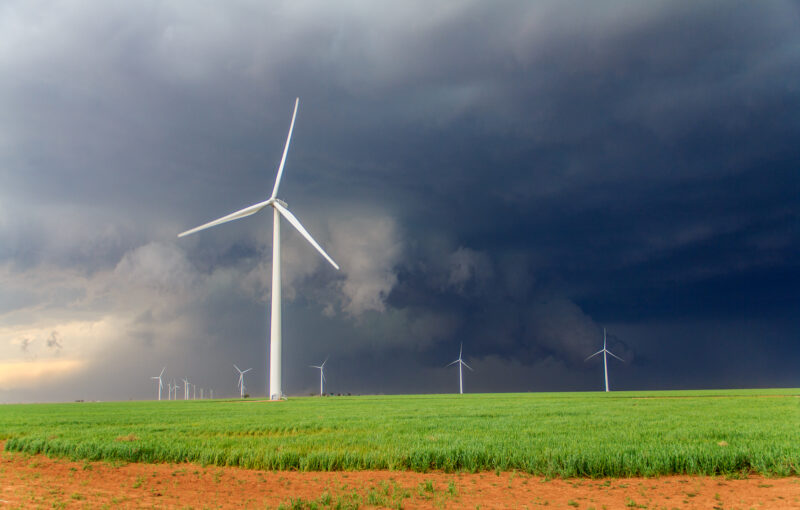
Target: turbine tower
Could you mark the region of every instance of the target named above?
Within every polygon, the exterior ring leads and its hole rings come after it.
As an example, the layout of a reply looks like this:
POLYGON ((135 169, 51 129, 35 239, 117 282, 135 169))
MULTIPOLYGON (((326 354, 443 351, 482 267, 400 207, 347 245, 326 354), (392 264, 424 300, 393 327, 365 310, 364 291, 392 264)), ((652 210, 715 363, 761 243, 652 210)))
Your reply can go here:
POLYGON ((268 395, 270 400, 280 400, 283 396, 281 381, 281 289, 280 248, 280 217, 283 216, 336 270, 340 268, 312 237, 293 214, 288 209, 286 203, 277 198, 278 191, 289 147, 299 102, 297 97, 288 134, 272 192, 268 199, 182 233, 177 236, 182 237, 210 227, 252 215, 269 206, 273 208, 273 246, 272 269, 271 310, 269 390, 268 395))
POLYGON ((319 366, 310 365, 309 367, 316 368, 320 370, 320 396, 322 396, 324 392, 323 389, 324 388, 323 384, 325 380, 324 373, 324 368, 326 361, 327 363, 328 358, 326 356, 326 360, 319 366))
POLYGON ((184 400, 189 400, 189 383, 187 379, 185 378, 183 379, 182 379, 184 383, 184 400))
POLYGON ((253 368, 249 368, 245 370, 240 369, 234 364, 235 369, 239 372, 239 377, 238 384, 237 384, 240 390, 240 398, 244 398, 244 394, 245 386, 243 380, 244 373, 245 373, 251 370, 253 368))
POLYGON ((156 380, 158 380, 158 399, 160 402, 161 398, 161 391, 163 386, 162 377, 165 370, 165 366, 161 372, 159 376, 155 376, 151 377, 151 379, 156 380))
POLYGON ((469 370, 473 371, 473 369, 467 364, 462 360, 463 342, 460 349, 459 356, 456 360, 445 366, 448 367, 457 363, 459 364, 459 393, 463 395, 463 379, 462 375, 463 370, 462 367, 464 366, 468 368, 469 370))
POLYGON ((605 391, 609 392, 608 376, 607 365, 607 354, 612 356, 620 361, 624 362, 624 360, 620 358, 611 352, 607 350, 606 345, 606 328, 603 328, 604 338, 604 344, 603 348, 585 359, 587 361, 598 354, 603 353, 603 357, 605 380, 605 391))

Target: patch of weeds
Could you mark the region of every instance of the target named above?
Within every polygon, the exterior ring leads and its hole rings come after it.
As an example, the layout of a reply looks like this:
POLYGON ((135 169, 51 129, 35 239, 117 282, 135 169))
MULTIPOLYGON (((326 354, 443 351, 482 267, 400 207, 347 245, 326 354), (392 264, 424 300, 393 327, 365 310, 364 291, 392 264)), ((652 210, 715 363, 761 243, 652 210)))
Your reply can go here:
POLYGON ((329 492, 325 491, 320 497, 318 501, 323 505, 326 506, 330 506, 332 501, 332 497, 329 492))
POLYGON ((579 505, 576 501, 572 500, 569 500, 567 504, 570 506, 575 507, 577 508, 579 505))
POLYGON ((426 499, 431 499, 434 494, 434 488, 432 480, 427 480, 424 482, 419 484, 417 491, 420 496, 426 499))
POLYGON ((86 499, 82 494, 76 492, 71 494, 71 499, 79 501, 86 499))
POLYGON ((449 495, 454 497, 458 495, 458 492, 456 487, 453 481, 450 481, 448 484, 447 492, 449 495))
POLYGON ((646 509, 648 505, 642 504, 637 504, 633 499, 629 498, 628 498, 626 502, 626 507, 633 508, 641 508, 646 509))
POLYGON ((139 488, 143 484, 144 478, 140 475, 138 476, 137 476, 135 481, 133 485, 131 486, 134 488, 139 488))
POLYGON ((93 469, 93 467, 91 463, 87 460, 83 462, 82 469, 82 470, 87 471, 92 471, 93 469))

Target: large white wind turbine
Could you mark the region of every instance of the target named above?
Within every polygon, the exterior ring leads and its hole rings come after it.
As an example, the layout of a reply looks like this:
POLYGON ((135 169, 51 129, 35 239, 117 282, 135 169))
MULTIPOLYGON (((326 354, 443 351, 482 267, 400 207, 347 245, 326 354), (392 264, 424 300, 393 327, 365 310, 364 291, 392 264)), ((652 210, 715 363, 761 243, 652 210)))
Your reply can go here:
POLYGON ((160 402, 161 398, 161 391, 163 386, 162 377, 165 370, 165 366, 161 372, 159 376, 155 376, 151 377, 151 379, 156 380, 158 380, 158 399, 160 402))
POLYGON ((607 363, 607 354, 612 356, 620 361, 625 362, 623 360, 611 352, 607 350, 606 345, 606 328, 603 329, 604 335, 604 344, 603 348, 585 359, 587 361, 598 354, 603 353, 603 357, 605 378, 605 391, 608 392, 609 390, 608 378, 607 363))
POLYGON ((461 345, 458 359, 455 360, 447 365, 445 366, 448 367, 457 363, 459 364, 459 393, 463 395, 463 386, 462 371, 463 371, 462 367, 467 367, 470 371, 474 370, 467 364, 463 361, 462 357, 463 347, 463 342, 461 345))
POLYGON ((339 266, 332 259, 310 235, 295 216, 288 209, 286 203, 277 198, 278 191, 289 147, 299 102, 297 97, 289 130, 272 193, 267 200, 250 206, 213 221, 179 234, 179 238, 210 227, 252 215, 269 206, 273 208, 273 240, 270 349, 269 394, 270 400, 280 400, 283 395, 281 385, 281 285, 280 254, 280 219, 281 215, 332 265, 338 270, 339 266))
POLYGON ((244 373, 245 373, 251 370, 253 368, 249 368, 245 370, 240 369, 234 364, 235 369, 238 371, 239 375, 239 379, 237 384, 240 390, 240 398, 244 398, 244 394, 245 386, 243 380, 244 373))
POLYGON ((322 396, 324 392, 323 389, 324 389, 324 385, 323 384, 325 380, 324 373, 324 368, 326 361, 327 363, 328 358, 326 358, 326 360, 319 366, 310 365, 309 367, 316 368, 320 370, 320 396, 322 396))

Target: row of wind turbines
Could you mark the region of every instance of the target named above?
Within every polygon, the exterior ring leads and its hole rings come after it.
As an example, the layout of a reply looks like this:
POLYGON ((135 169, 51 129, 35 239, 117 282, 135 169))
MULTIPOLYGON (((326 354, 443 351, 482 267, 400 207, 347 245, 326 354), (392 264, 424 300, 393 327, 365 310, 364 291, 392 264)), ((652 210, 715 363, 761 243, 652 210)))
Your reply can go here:
MULTIPOLYGON (((184 386, 184 400, 190 400, 190 388, 192 396, 191 399, 196 400, 197 398, 197 386, 191 383, 185 378, 182 379, 184 386)), ((179 386, 174 379, 172 381, 167 383, 168 389, 168 400, 177 400, 177 391, 179 386)), ((151 377, 152 380, 158 380, 157 389, 158 401, 162 400, 163 378, 166 367, 164 367, 158 376, 151 377)), ((200 387, 200 399, 205 399, 204 388, 200 387)), ((209 389, 209 398, 213 399, 213 389, 209 389)))
MULTIPOLYGON (((605 387, 605 392, 609 391, 607 360, 607 354, 623 362, 624 360, 607 349, 607 337, 606 330, 604 327, 603 332, 603 348, 585 359, 584 362, 602 353, 603 359, 605 387)), ((458 358, 445 366, 445 368, 458 364, 459 388, 459 394, 463 394, 463 368, 465 367, 471 371, 475 371, 463 360, 463 342, 460 346, 458 358)), ((251 367, 244 370, 240 369, 235 363, 233 366, 238 373, 238 378, 237 387, 240 393, 240 398, 244 398, 246 387, 244 383, 244 374, 253 369, 251 367)), ((324 373, 325 366, 329 358, 327 358, 319 365, 309 365, 310 368, 314 368, 320 370, 320 396, 324 395, 324 384, 326 380, 324 373)), ((177 400, 177 392, 178 384, 172 384, 168 383, 168 399, 172 399, 177 400)), ((161 400, 162 381, 162 377, 166 367, 164 367, 159 376, 155 376, 150 379, 158 380, 158 400, 161 400)), ((184 399, 189 400, 189 383, 187 379, 183 379, 184 383, 184 399)), ((203 400, 203 388, 200 388, 201 398, 203 400)), ((213 398, 213 389, 209 398, 213 398)), ((192 385, 196 390, 196 386, 192 385)))
MULTIPOLYGON (((288 133, 272 191, 267 199, 196 227, 178 234, 180 238, 225 223, 253 215, 270 206, 273 211, 273 240, 270 324, 268 388, 267 393, 270 400, 280 400, 285 398, 282 388, 281 373, 282 332, 281 323, 281 261, 280 224, 281 217, 285 218, 335 269, 339 271, 339 266, 313 238, 294 215, 290 212, 286 203, 277 197, 291 140, 299 105, 299 98, 296 99, 288 133)), ((604 345, 602 349, 585 360, 603 353, 605 376, 605 390, 609 392, 607 369, 607 354, 622 360, 606 349, 605 330, 604 328, 604 345)), ((457 359, 448 365, 459 364, 459 392, 463 394, 463 367, 473 370, 462 360, 463 344, 457 359)), ((324 362, 318 366, 309 366, 320 370, 320 394, 323 394, 324 380, 324 362)), ((249 369, 242 371, 236 367, 239 372, 239 381, 240 395, 244 396, 244 385, 243 376, 249 369)), ((159 398, 160 400, 161 382, 159 375, 159 398)))

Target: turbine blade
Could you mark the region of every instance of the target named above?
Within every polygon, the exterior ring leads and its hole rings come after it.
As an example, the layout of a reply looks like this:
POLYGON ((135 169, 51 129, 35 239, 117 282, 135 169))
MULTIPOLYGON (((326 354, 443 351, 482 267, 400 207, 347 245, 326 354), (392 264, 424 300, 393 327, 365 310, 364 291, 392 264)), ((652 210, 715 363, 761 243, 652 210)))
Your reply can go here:
POLYGON ((258 212, 269 204, 269 200, 267 200, 250 206, 230 214, 194 228, 178 234, 178 237, 183 237, 196 232, 224 223, 249 216, 258 212))
POLYGON ((584 361, 587 361, 593 357, 603 352, 603 349, 601 349, 601 350, 593 354, 585 359, 584 361))
POLYGON ((243 371, 243 373, 245 373, 253 369, 251 368, 249 368, 243 371))
POLYGON ((466 362, 462 361, 460 362, 467 368, 472 371, 474 371, 466 362))
POLYGON ((339 267, 333 260, 310 235, 295 216, 286 208, 277 202, 273 202, 273 206, 303 235, 310 244, 312 244, 325 259, 339 271, 339 267))
POLYGON ((237 365, 233 364, 233 365, 237 371, 241 372, 241 371, 237 365))
POLYGON ((273 199, 277 196, 277 194, 283 171, 289 147, 294 125, 297 111, 299 103, 299 98, 296 98, 293 114, 286 142, 281 161, 279 167, 274 187, 270 198, 273 199))
POLYGON ((607 353, 617 359, 623 362, 625 361, 621 358, 617 356, 611 352, 607 350, 606 351, 607 353))
POLYGON ((459 362, 460 360, 458 359, 454 361, 446 365, 445 364, 445 368, 455 364, 459 362))
POLYGON ((166 367, 162 368, 162 370, 159 376, 159 379, 163 374, 164 372, 166 367))

